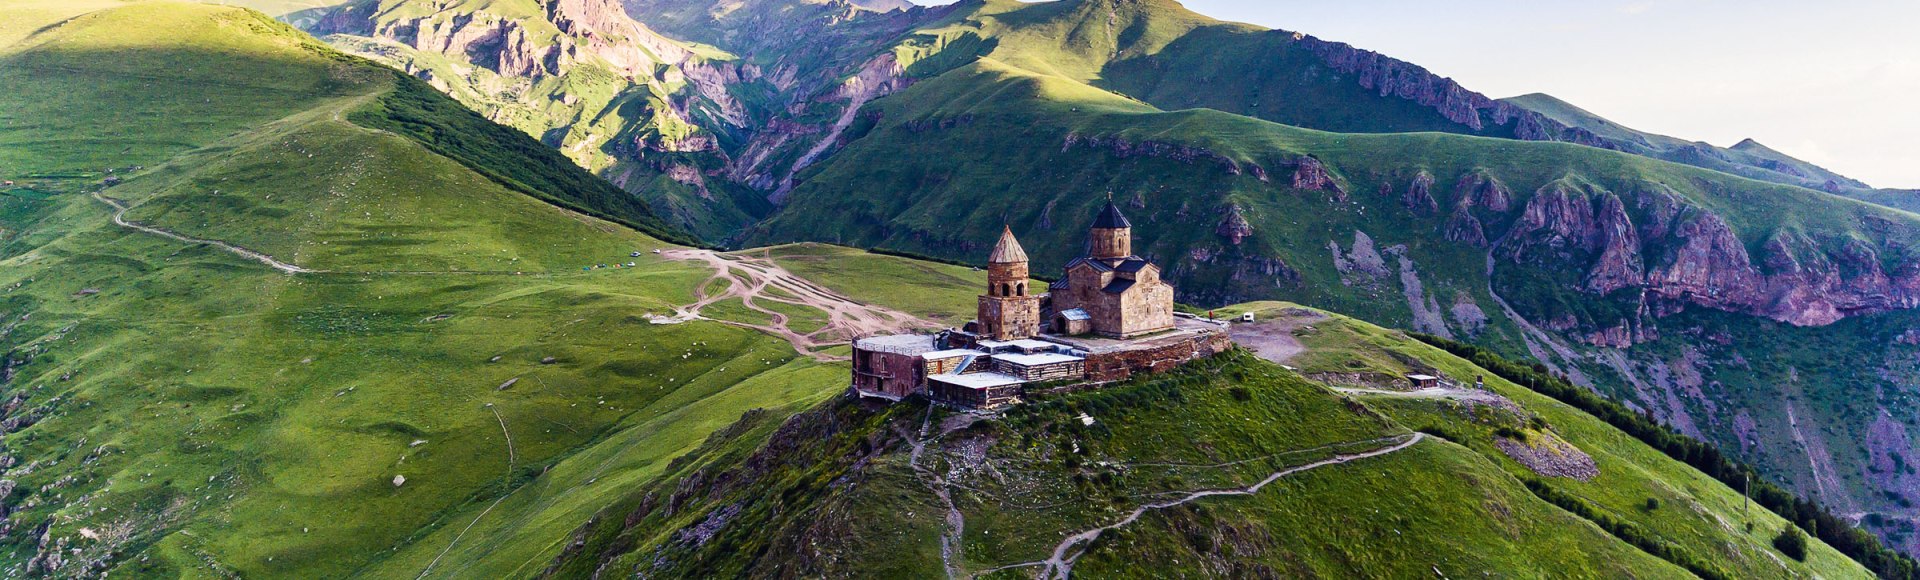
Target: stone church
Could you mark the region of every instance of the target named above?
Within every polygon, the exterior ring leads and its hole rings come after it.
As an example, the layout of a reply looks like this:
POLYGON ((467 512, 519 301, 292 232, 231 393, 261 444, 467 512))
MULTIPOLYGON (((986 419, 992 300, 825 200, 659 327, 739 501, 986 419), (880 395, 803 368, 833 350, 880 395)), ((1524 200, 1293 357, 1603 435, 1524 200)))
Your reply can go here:
POLYGON ((1051 287, 1049 294, 1035 296, 1029 292, 1029 264, 1027 255, 1009 228, 1004 231, 989 258, 989 293, 980 297, 977 320, 968 329, 982 338, 1001 341, 1031 338, 1046 332, 1063 336, 1096 335, 1109 338, 1128 339, 1174 329, 1174 289, 1161 280, 1159 267, 1133 254, 1131 247, 1131 223, 1110 199, 1091 225, 1086 254, 1067 263, 1062 279, 1051 287))
POLYGON ((1131 246, 1131 224, 1110 199, 1091 227, 1086 254, 1069 262, 1060 281, 1051 287, 1051 304, 1055 333, 1070 336, 1090 333, 1111 338, 1132 338, 1173 329, 1175 325, 1173 312, 1174 288, 1160 280, 1159 267, 1133 254, 1131 246))
POLYGON ((979 411, 991 411, 1023 402, 1028 385, 1108 383, 1123 380, 1136 373, 1164 371, 1232 348, 1225 325, 1173 311, 1174 289, 1160 279, 1160 268, 1131 253, 1131 224, 1110 199, 1092 224, 1085 254, 1067 263, 1063 278, 1046 293, 1032 292, 1028 256, 1009 228, 1004 230, 988 258, 988 289, 978 297, 977 318, 963 327, 934 334, 907 334, 861 338, 853 341, 850 389, 859 396, 896 401, 921 394, 943 404, 979 411))

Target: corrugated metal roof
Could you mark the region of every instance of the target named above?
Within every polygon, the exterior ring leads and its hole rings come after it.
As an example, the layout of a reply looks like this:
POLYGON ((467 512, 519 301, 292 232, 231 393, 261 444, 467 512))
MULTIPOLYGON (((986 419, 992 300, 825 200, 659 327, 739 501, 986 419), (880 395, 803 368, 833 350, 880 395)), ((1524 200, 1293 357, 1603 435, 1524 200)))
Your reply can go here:
POLYGON ((981 346, 987 348, 1015 347, 1026 350, 1059 348, 1064 345, 1046 341, 1031 339, 1016 339, 1008 341, 982 340, 977 342, 981 346))
POLYGON ((938 382, 964 388, 977 389, 1023 384, 1025 381, 1019 378, 1007 375, 995 373, 973 373, 975 374, 955 375, 946 374, 940 375, 932 375, 927 378, 931 381, 938 382))
POLYGON ((995 360, 1002 360, 1012 363, 1030 367, 1040 365, 1066 363, 1085 360, 1081 357, 1055 353, 1038 353, 1034 354, 1000 354, 992 355, 995 360))
POLYGON ((855 340, 854 349, 908 355, 915 355, 936 350, 934 337, 929 335, 905 334, 895 335, 879 336, 855 340))
POLYGON ((1075 308, 1058 313, 1068 320, 1082 321, 1091 319, 1091 315, 1085 309, 1079 308, 1075 308))

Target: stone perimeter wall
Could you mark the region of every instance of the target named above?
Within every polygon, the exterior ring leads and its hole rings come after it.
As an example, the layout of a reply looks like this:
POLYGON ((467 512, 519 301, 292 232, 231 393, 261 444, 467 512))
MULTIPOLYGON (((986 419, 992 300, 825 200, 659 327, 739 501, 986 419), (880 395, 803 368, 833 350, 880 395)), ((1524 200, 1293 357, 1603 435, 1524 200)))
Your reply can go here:
POLYGON ((1154 373, 1170 370, 1193 360, 1209 357, 1232 348, 1232 342, 1227 333, 1223 330, 1199 335, 1176 343, 1153 348, 1090 354, 1086 359, 1087 381, 1106 382, 1123 380, 1138 372, 1154 373))

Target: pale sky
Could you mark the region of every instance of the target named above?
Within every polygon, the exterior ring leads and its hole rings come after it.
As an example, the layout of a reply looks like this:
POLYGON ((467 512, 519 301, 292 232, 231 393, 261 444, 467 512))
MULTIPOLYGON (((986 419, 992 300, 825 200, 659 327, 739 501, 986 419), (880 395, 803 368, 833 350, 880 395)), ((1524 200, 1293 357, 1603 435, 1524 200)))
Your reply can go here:
POLYGON ((1210 16, 1312 34, 1415 63, 1495 98, 1535 92, 1548 93, 1631 128, 1726 146, 1747 138, 1879 187, 1920 188, 1920 0, 1828 0, 1807 3, 1778 0, 1423 1, 1405 0, 1184 0, 1190 9, 1210 16))

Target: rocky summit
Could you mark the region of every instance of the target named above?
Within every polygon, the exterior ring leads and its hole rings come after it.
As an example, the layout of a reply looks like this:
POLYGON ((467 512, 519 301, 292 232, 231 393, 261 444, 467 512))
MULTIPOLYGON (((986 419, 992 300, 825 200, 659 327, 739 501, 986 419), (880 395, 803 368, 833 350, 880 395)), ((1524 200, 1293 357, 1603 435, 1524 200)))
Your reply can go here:
POLYGON ((930 7, 899 0, 349 0, 224 2, 21 0, 0 6, 0 567, 11 577, 1138 577, 1398 577, 1913 578, 1919 546, 1920 220, 1912 192, 1878 189, 1748 139, 1725 148, 1629 128, 1544 93, 1497 100, 1408 61, 1311 34, 1216 20, 1170 0, 970 0, 930 7))

